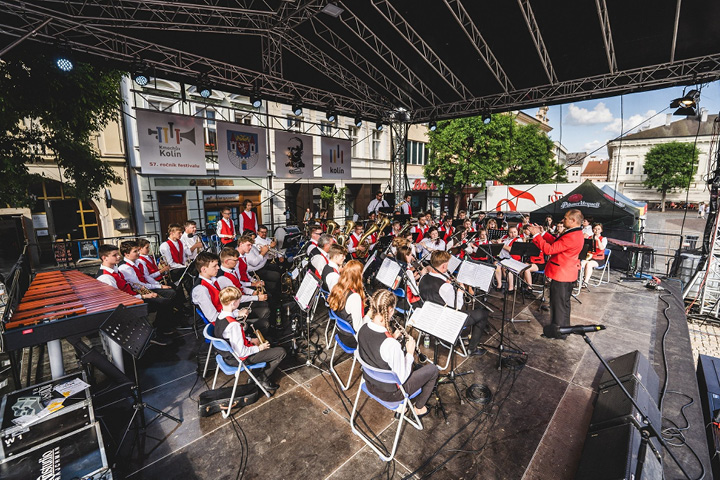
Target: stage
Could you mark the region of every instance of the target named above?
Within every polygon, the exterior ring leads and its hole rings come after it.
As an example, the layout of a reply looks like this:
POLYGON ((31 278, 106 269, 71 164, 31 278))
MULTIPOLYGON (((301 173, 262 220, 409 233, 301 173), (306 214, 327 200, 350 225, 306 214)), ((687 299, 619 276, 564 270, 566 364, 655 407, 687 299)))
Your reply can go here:
MULTIPOLYGON (((353 386, 345 393, 336 387, 332 376, 311 367, 300 366, 290 357, 282 364, 281 388, 270 400, 263 397, 255 404, 237 411, 232 422, 218 415, 200 419, 196 399, 207 386, 196 374, 196 351, 208 346, 189 332, 169 347, 151 347, 141 362, 141 378, 147 402, 183 419, 181 426, 162 418, 149 428, 145 459, 134 458, 119 464, 115 475, 137 479, 236 478, 240 470, 242 478, 312 479, 323 478, 425 478, 574 479, 590 420, 601 366, 581 337, 574 334, 564 341, 539 337, 549 314, 539 309, 539 301, 519 303, 517 319, 530 321, 507 326, 508 339, 528 354, 527 365, 519 371, 497 370, 497 356, 492 349, 484 357, 459 358, 458 371, 475 370, 459 381, 460 387, 474 383, 486 384, 493 393, 493 402, 485 406, 465 401, 461 406, 451 386, 440 387, 449 415, 449 425, 433 413, 423 419, 423 432, 405 424, 395 461, 386 465, 352 433, 348 422, 357 387, 358 367, 353 386)), ((668 390, 681 392, 695 398, 695 403, 684 410, 691 426, 683 434, 700 456, 709 475, 709 464, 687 324, 678 303, 667 291, 649 291, 639 282, 619 283, 620 274, 613 272, 612 283, 580 293, 581 305, 573 300, 573 324, 606 324, 606 331, 589 334, 597 347, 608 359, 637 349, 649 358, 663 382, 662 338, 667 326, 661 295, 672 304, 667 314, 672 320, 666 342, 670 370, 668 390)), ((395 429, 386 430, 393 415, 370 399, 359 408, 367 427, 389 446, 395 429)), ((680 394, 667 393, 663 414, 681 428, 686 424, 679 410, 688 400, 680 394)), ((104 418, 116 437, 126 412, 116 404, 105 410, 104 418)), ((673 448, 695 479, 701 474, 699 464, 685 446, 673 448)), ((499 329, 502 299, 497 292, 490 300, 496 309, 491 322, 499 329)), ((665 454, 666 478, 682 478, 680 473, 665 454)), ((338 371, 347 375, 351 363, 345 355, 338 371)), ((487 345, 497 345, 498 333, 482 337, 487 345)), ((665 282, 665 286, 677 290, 677 282, 665 282)))

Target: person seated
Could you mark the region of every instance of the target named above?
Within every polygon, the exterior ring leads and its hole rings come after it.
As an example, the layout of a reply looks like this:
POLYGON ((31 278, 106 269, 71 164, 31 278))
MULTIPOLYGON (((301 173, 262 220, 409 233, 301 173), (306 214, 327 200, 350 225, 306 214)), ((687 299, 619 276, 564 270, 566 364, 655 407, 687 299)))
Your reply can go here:
MULTIPOLYGON (((525 259, 530 266, 523 271, 523 279, 525 283, 523 287, 523 295, 534 298, 535 295, 531 287, 532 283, 532 273, 544 270, 545 264, 545 257, 540 251, 538 255, 530 256, 525 259)), ((532 236, 529 231, 529 226, 525 225, 523 228, 523 241, 532 242, 532 236)))
MULTIPOLYGON (((407 395, 411 395, 419 389, 422 391, 411 401, 415 414, 421 417, 428 413, 427 402, 437 381, 439 372, 436 365, 429 363, 413 371, 415 349, 416 345, 413 337, 408 335, 405 341, 405 348, 407 353, 403 353, 402 347, 398 339, 401 334, 399 330, 392 334, 390 328, 390 321, 395 312, 396 296, 389 291, 381 288, 371 297, 367 321, 357 332, 357 351, 361 360, 372 367, 395 372, 407 395)), ((384 401, 391 402, 401 401, 404 397, 399 387, 375 381, 371 376, 363 372, 364 379, 370 392, 384 401)))
MULTIPOLYGON (((416 308, 422 305, 422 300, 419 295, 418 284, 419 280, 428 270, 424 267, 418 271, 416 267, 420 268, 408 245, 398 247, 396 254, 396 260, 406 267, 406 273, 408 280, 405 285, 406 303, 416 308)), ((407 305, 401 305, 401 308, 407 309, 407 305)))
POLYGON ((429 228, 427 224, 427 215, 422 213, 417 216, 418 221, 417 225, 413 226, 410 231, 413 235, 413 242, 418 243, 422 241, 427 232, 429 228))
MULTIPOLYGON (((352 260, 343 267, 336 285, 332 288, 328 301, 329 308, 342 319, 352 325, 356 334, 365 321, 364 316, 365 306, 365 295, 362 283, 362 278, 363 264, 356 260, 352 260)), ((354 349, 357 345, 356 338, 338 329, 336 331, 343 344, 354 349)))
POLYGON ((322 288, 327 292, 331 292, 333 287, 337 284, 348 251, 343 246, 336 244, 331 244, 328 254, 329 258, 328 264, 324 266, 321 276, 322 282, 322 288))
POLYGON ((364 228, 361 223, 356 223, 354 226, 354 230, 348 241, 346 246, 349 253, 352 259, 358 258, 358 253, 361 253, 361 257, 369 247, 368 245, 362 244, 361 245, 360 240, 363 236, 364 228))
POLYGON ((244 259, 247 264, 248 275, 261 280, 269 296, 268 302, 273 305, 280 301, 281 287, 280 279, 282 274, 276 266, 270 263, 263 253, 267 253, 267 247, 262 247, 262 253, 255 245, 255 232, 248 232, 248 234, 243 236, 238 239, 238 248, 239 253, 244 254, 244 259), (240 243, 248 241, 249 239, 250 245, 248 249, 246 245, 240 248, 240 243))
MULTIPOLYGON (((282 265, 285 261, 285 257, 277 248, 278 244, 276 239, 271 239, 267 237, 268 233, 268 228, 264 225, 260 225, 257 232, 257 236, 255 240, 255 245, 259 250, 261 255, 267 257, 269 256, 277 261, 282 265)), ((278 267, 277 272, 282 270, 278 267)))
POLYGON ((592 247, 590 251, 588 252, 591 256, 589 260, 583 260, 581 263, 581 270, 583 273, 583 278, 582 287, 587 288, 594 269, 604 266, 606 261, 605 250, 607 247, 607 238, 603 237, 602 234, 603 228, 601 223, 596 223, 593 226, 592 247))
POLYGON ((425 254, 431 254, 435 251, 445 251, 446 245, 444 241, 440 238, 439 233, 437 227, 429 227, 427 234, 419 244, 424 252, 428 252, 425 254))
POLYGON ((444 219, 442 225, 438 228, 438 232, 440 237, 446 245, 450 242, 453 235, 455 234, 456 230, 453 225, 453 221, 452 217, 448 215, 444 219))
POLYGON ((318 241, 322 232, 322 228, 318 226, 310 226, 309 229, 309 241, 307 242, 306 251, 308 258, 310 258, 316 254, 315 250, 317 249, 318 245, 318 241))
POLYGON ((555 229, 555 225, 552 216, 549 215, 545 217, 545 220, 542 226, 545 230, 546 231, 552 234, 554 233, 555 229))
POLYGON ((178 282, 182 278, 182 288, 178 288, 178 293, 185 298, 185 290, 191 291, 193 286, 193 280, 191 276, 186 273, 186 266, 189 261, 189 253, 184 247, 180 239, 184 229, 178 224, 170 224, 168 228, 168 240, 160 245, 160 252, 164 259, 166 264, 170 266, 170 277, 173 282, 178 282))
POLYGON ((199 283, 193 288, 191 296, 193 304, 199 308, 207 321, 214 324, 222 308, 219 298, 221 288, 217 280, 217 276, 219 269, 219 258, 216 254, 208 252, 200 252, 196 258, 195 262, 195 266, 199 275, 198 279, 199 283))
POLYGON ((471 259, 478 261, 488 261, 490 252, 488 245, 490 245, 487 235, 487 230, 482 226, 478 231, 475 241, 470 244, 468 252, 471 259))
MULTIPOLYGON (((518 231, 517 227, 510 227, 506 236, 502 238, 503 248, 498 256, 499 260, 510 258, 520 261, 521 257, 518 255, 511 255, 510 252, 513 244, 517 241, 523 242, 518 235, 518 231)), ((508 286, 508 292, 514 292, 514 275, 505 273, 503 268, 498 261, 495 274, 496 284, 496 288, 500 289, 502 285, 502 275, 506 274, 508 286)))
POLYGON ((310 263, 312 266, 312 271, 318 278, 322 278, 322 273, 329 262, 329 251, 334 242, 333 236, 326 233, 323 233, 318 240, 317 250, 314 250, 315 254, 310 259, 310 263))
POLYGON ((239 253, 236 248, 224 247, 220 253, 220 268, 217 273, 217 280, 218 284, 221 289, 229 286, 234 286, 244 293, 241 302, 241 307, 248 307, 252 304, 252 311, 249 317, 248 321, 256 326, 256 327, 266 331, 269 327, 270 309, 267 301, 268 297, 266 293, 258 293, 251 285, 245 285, 240 281, 240 277, 237 271, 237 265, 239 261, 239 253))
MULTIPOLYGON (((267 363, 266 367, 257 374, 253 371, 259 383, 271 394, 279 388, 270 378, 277 367, 286 356, 286 351, 281 347, 271 347, 268 342, 261 343, 258 338, 248 339, 242 321, 248 314, 247 308, 238 309, 243 295, 239 289, 233 286, 229 286, 222 289, 219 293, 219 301, 222 307, 215 322, 214 333, 215 337, 226 339, 237 356, 247 365, 251 365, 259 363, 267 363)), ((223 358, 230 366, 237 366, 239 362, 228 352, 223 352, 223 358)))
POLYGON ((170 270, 170 268, 168 264, 159 267, 155 259, 150 251, 150 241, 144 238, 141 238, 137 240, 140 255, 138 260, 144 264, 148 276, 159 283, 163 281, 164 274, 170 270))
POLYGON ((582 223, 582 229, 583 237, 587 239, 593 237, 593 218, 591 217, 585 217, 582 223))
POLYGON ((201 238, 201 235, 197 234, 197 225, 195 221, 189 220, 184 223, 184 231, 180 237, 180 241, 183 245, 184 251, 188 253, 187 258, 190 260, 194 260, 200 251, 204 250, 204 245, 201 238))

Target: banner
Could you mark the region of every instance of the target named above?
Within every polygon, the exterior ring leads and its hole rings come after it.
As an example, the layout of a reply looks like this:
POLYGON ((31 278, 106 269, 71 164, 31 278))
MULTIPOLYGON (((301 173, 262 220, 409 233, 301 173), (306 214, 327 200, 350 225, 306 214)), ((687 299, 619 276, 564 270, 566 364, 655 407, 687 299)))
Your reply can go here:
POLYGON ((327 179, 351 179, 351 141, 329 137, 321 137, 321 144, 322 178, 327 179))
POLYGON ((280 178, 313 178, 313 140, 311 136, 298 134, 294 132, 280 131, 275 131, 275 156, 276 176, 280 178))
POLYGON ((143 174, 204 176, 206 172, 203 125, 202 118, 145 110, 136 110, 141 164, 141 170, 143 174))
POLYGON ((226 176, 267 177, 267 153, 266 130, 246 125, 217 121, 217 134, 219 171, 220 175, 226 176))

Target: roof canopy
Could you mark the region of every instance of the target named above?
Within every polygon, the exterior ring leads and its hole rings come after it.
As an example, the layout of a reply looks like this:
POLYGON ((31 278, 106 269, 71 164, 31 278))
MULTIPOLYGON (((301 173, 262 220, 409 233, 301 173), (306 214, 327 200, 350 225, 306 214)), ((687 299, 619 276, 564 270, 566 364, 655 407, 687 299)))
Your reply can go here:
POLYGON ((492 2, 445 0, 422 2, 415 0, 344 0, 331 5, 325 0, 42 0, 32 1, 0 0, 0 38, 6 45, 43 25, 28 41, 66 44, 81 54, 123 63, 126 68, 138 58, 150 65, 157 76, 191 83, 203 74, 221 90, 248 95, 256 88, 264 98, 287 103, 299 98, 308 107, 324 110, 334 107, 338 113, 370 119, 424 121, 511 110, 717 79, 720 75, 720 30, 715 23, 720 16, 719 1, 661 2, 650 0, 545 1, 527 0, 492 2), (338 17, 326 8, 337 7, 338 17))

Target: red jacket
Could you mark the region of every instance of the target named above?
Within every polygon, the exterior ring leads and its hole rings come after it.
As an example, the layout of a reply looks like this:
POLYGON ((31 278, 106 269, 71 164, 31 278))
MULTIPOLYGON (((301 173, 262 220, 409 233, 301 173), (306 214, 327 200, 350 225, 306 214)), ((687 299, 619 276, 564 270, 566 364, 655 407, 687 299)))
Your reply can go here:
POLYGON ((556 239, 550 234, 538 235, 533 238, 533 243, 538 246, 543 254, 551 256, 546 263, 545 272, 546 277, 559 282, 575 282, 578 278, 578 272, 580 268, 580 261, 579 256, 583 248, 584 240, 581 228, 569 230, 556 239))

